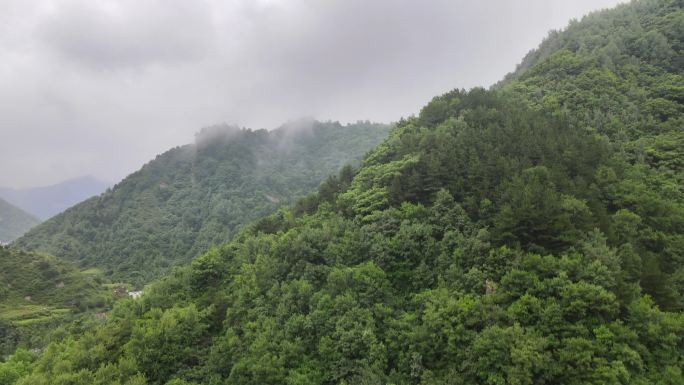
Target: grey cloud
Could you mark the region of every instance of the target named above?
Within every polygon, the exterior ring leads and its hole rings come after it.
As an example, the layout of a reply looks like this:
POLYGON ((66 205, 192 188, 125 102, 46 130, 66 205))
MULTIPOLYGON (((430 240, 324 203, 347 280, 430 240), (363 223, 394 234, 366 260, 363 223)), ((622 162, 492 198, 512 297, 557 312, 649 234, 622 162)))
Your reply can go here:
POLYGON ((390 122, 417 112, 431 97, 451 89, 493 84, 514 68, 526 52, 538 45, 549 29, 563 27, 569 20, 598 8, 612 6, 620 0, 489 0, 481 1, 449 0, 169 0, 5 0, 0 3, 0 166, 0 186, 18 187, 48 184, 79 175, 94 175, 104 180, 116 181, 166 149, 193 141, 193 136, 202 127, 224 122, 254 128, 274 128, 285 122, 305 116, 346 122, 361 119, 390 122))
POLYGON ((201 59, 207 54, 214 41, 211 10, 206 3, 200 1, 184 0, 159 0, 147 1, 125 0, 114 2, 97 2, 81 0, 74 1, 55 7, 46 16, 44 21, 37 27, 36 36, 49 49, 67 59, 98 69, 114 69, 144 66, 150 64, 170 64, 201 59))

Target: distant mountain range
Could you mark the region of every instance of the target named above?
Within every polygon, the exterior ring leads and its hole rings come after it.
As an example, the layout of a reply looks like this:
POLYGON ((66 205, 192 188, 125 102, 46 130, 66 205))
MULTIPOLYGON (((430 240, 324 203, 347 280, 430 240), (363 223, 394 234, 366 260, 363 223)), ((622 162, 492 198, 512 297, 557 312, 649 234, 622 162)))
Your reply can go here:
POLYGON ((93 196, 101 194, 112 184, 101 181, 91 176, 85 176, 68 180, 49 186, 20 189, 6 188, 0 188, 0 197, 13 205, 42 220, 47 219, 84 200, 93 196))
POLYGON ((15 206, 1 199, 0 200, 0 243, 7 243, 17 238, 34 226, 41 222, 38 219, 15 206))
POLYGON ((195 143, 171 149, 157 157, 101 195, 84 201, 53 217, 15 241, 13 245, 22 249, 46 252, 85 267, 102 268, 109 277, 139 286, 162 275, 175 264, 187 264, 195 256, 215 245, 229 241, 243 225, 272 212, 314 191, 325 178, 338 172, 345 164, 356 164, 372 148, 386 137, 390 126, 365 122, 343 125, 338 122, 293 121, 273 131, 244 129, 223 125, 206 128, 196 135, 195 143))

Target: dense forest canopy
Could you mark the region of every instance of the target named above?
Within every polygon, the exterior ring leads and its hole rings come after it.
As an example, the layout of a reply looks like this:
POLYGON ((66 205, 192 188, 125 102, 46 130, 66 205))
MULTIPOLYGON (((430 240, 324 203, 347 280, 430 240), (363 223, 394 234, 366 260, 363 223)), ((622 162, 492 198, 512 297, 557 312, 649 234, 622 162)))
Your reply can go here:
POLYGON ((375 145, 387 136, 388 126, 366 122, 344 125, 337 123, 302 120, 289 123, 273 131, 244 129, 225 125, 206 128, 196 135, 196 143, 172 149, 159 156, 100 196, 92 198, 48 220, 15 242, 15 247, 46 252, 87 267, 98 267, 114 279, 135 284, 139 286, 164 273, 174 264, 185 264, 212 245, 228 242, 241 226, 313 191, 324 178, 346 164, 356 163, 375 145))
POLYGON ((141 300, 120 301, 99 325, 52 343, 39 356, 20 351, 0 371, 20 373, 7 383, 26 384, 488 384, 684 384, 684 209, 682 136, 684 81, 684 8, 681 0, 642 0, 590 15, 553 35, 525 58, 519 70, 492 89, 455 90, 430 101, 417 116, 402 120, 356 169, 346 168, 320 185, 318 192, 249 225, 229 243, 216 247, 147 287, 141 300))

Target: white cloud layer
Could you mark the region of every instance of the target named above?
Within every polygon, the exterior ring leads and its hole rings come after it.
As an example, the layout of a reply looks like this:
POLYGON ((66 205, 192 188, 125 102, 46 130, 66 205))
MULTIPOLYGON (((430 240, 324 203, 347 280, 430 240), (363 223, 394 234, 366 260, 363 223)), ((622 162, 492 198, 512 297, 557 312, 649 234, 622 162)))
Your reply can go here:
POLYGON ((200 127, 224 121, 254 128, 273 128, 286 121, 304 116, 344 121, 363 119, 389 122, 417 112, 431 97, 451 89, 493 84, 514 68, 526 52, 538 45, 549 30, 558 28, 592 10, 615 5, 620 0, 481 0, 258 0, 3 0, 0 4, 0 186, 22 187, 48 184, 87 173, 111 181, 118 180, 164 150, 190 141, 200 127))

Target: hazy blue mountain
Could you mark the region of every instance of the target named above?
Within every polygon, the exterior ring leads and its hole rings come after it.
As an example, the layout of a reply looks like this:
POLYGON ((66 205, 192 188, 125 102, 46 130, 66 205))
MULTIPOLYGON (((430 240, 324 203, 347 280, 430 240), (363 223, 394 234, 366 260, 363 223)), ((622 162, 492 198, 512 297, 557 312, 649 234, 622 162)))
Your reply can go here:
POLYGON ((9 242, 17 238, 41 221, 17 207, 1 199, 0 200, 0 242, 3 243, 9 242))
POLYGON ((104 192, 111 184, 97 179, 91 176, 84 176, 64 181, 50 186, 48 186, 20 189, 6 188, 0 188, 0 198, 43 220, 49 218, 86 199, 104 192))

